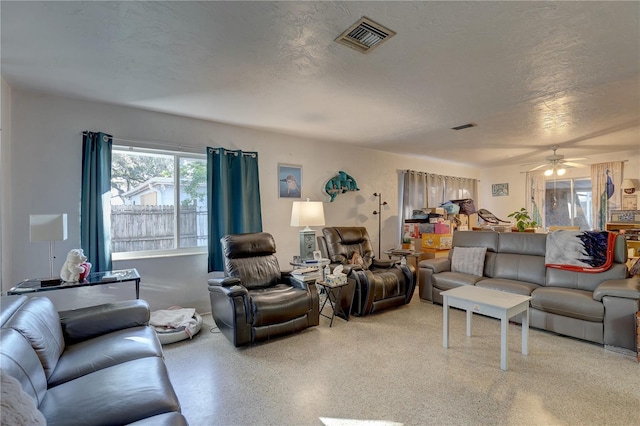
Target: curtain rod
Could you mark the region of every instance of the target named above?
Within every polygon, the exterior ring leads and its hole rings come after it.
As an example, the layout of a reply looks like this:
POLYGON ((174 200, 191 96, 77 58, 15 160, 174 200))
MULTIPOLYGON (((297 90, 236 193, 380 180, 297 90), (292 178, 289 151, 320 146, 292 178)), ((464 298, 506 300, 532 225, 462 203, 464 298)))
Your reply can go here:
POLYGON ((466 179, 475 180, 480 183, 480 179, 464 177, 459 177, 443 175, 438 174, 429 172, 415 171, 416 170, 405 169, 407 170, 402 170, 402 172, 407 173, 416 173, 420 175, 420 174, 431 175, 432 177, 439 176, 440 176, 446 179, 466 179))
MULTIPOLYGON (((141 148, 148 147, 153 147, 151 146, 159 147, 172 148, 179 151, 186 149, 201 153, 206 150, 206 147, 198 147, 190 145, 180 144, 158 141, 144 140, 111 136, 114 141, 131 143, 138 144, 141 148)), ((90 132, 84 130, 81 134, 85 135, 90 132)))

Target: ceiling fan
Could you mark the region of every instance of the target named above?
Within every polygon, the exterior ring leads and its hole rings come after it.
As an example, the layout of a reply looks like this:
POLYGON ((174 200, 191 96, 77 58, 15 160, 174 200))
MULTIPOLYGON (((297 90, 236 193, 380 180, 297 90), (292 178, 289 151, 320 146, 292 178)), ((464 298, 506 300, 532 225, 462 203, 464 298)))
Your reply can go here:
POLYGON ((563 154, 555 154, 559 146, 552 146, 553 155, 545 157, 548 163, 541 164, 529 170, 529 172, 545 168, 544 176, 549 176, 556 175, 561 176, 565 174, 567 167, 574 167, 576 168, 587 167, 587 165, 574 162, 575 161, 579 161, 586 160, 586 158, 573 158, 565 159, 563 154))

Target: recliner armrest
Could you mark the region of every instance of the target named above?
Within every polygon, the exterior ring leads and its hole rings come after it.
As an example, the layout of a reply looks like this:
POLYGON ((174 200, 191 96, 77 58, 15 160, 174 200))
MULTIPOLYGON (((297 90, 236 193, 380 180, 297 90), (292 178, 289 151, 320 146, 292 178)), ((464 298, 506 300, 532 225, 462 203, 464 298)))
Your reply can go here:
POLYGON ((419 268, 431 269, 435 273, 446 272, 451 270, 451 262, 449 258, 435 258, 433 259, 429 259, 423 260, 419 262, 419 268))
POLYGON ((392 268, 398 264, 401 263, 397 260, 390 260, 374 259, 371 266, 372 267, 383 269, 388 269, 392 268))
POLYGON ((216 278, 212 278, 208 279, 208 284, 210 285, 228 287, 236 285, 240 285, 241 283, 240 279, 236 277, 232 277, 226 276, 224 277, 216 278))
POLYGON ((59 312, 59 315, 65 341, 68 344, 72 344, 115 331, 127 328, 148 325, 150 317, 150 311, 147 301, 137 299, 118 302, 59 312))
POLYGON ((640 276, 637 275, 630 278, 624 279, 608 280, 601 283, 593 292, 593 299, 597 301, 602 301, 602 297, 609 296, 632 299, 640 299, 640 276))

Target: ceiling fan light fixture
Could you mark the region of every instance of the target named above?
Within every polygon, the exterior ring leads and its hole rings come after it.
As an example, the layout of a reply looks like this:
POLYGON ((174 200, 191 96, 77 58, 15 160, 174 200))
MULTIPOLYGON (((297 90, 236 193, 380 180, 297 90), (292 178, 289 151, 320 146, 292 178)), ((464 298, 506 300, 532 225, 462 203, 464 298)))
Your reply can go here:
POLYGON ((566 173, 566 169, 562 168, 561 168, 557 170, 556 169, 556 173, 558 176, 562 176, 566 173))
POLYGON ((545 169, 544 175, 547 176, 547 177, 552 175, 553 173, 553 169, 547 169, 546 171, 545 169))

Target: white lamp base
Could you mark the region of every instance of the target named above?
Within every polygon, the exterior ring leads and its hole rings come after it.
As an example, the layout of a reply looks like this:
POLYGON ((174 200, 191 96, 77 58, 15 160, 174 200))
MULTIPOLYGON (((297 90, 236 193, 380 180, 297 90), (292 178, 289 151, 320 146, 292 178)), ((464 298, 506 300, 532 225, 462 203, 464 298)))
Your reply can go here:
POLYGON ((300 238, 300 255, 302 260, 313 259, 313 251, 316 251, 315 231, 307 227, 299 232, 300 238))

